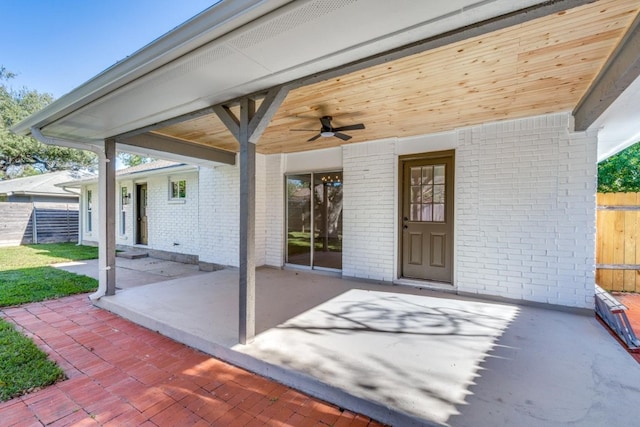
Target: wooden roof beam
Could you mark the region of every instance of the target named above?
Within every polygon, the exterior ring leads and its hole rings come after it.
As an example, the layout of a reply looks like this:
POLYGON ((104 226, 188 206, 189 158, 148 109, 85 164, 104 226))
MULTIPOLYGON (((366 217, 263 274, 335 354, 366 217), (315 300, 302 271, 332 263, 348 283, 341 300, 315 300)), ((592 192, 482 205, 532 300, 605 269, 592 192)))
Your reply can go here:
POLYGON ((574 110, 575 126, 575 131, 583 131, 589 128, 620 95, 627 89, 632 82, 640 76, 640 16, 638 14, 621 41, 574 110))
POLYGON ((187 142, 182 140, 166 136, 148 133, 125 137, 120 137, 116 138, 117 143, 132 146, 174 154, 220 163, 231 165, 235 164, 236 155, 234 153, 216 148, 187 142))

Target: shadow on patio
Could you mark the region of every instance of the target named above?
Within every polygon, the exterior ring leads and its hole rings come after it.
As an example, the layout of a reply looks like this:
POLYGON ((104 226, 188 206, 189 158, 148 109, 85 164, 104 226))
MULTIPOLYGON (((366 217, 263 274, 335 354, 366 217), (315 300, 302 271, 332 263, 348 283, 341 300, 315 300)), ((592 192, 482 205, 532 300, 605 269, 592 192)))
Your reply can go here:
POLYGON ((208 353, 331 402, 393 425, 445 425, 466 426, 489 425, 597 425, 605 421, 627 426, 640 415, 636 402, 640 399, 640 368, 592 317, 534 307, 482 301, 407 287, 382 285, 305 272, 258 269, 256 284, 256 340, 247 346, 238 344, 238 273, 233 268, 120 290, 114 297, 103 297, 97 305, 208 353))

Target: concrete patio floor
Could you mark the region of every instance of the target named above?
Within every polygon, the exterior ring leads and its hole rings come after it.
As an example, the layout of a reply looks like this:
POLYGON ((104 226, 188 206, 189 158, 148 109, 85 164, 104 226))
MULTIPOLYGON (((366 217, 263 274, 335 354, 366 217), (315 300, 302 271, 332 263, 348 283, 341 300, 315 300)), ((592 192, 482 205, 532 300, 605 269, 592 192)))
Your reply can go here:
POLYGON ((380 285, 306 272, 259 269, 257 273, 257 333, 254 343, 244 346, 237 344, 238 306, 237 271, 230 269, 124 289, 111 297, 104 297, 96 304, 193 347, 326 400, 392 425, 517 426, 568 426, 635 425, 640 415, 640 367, 592 316, 526 306, 476 300, 406 287, 380 285))
POLYGON ((301 426, 384 427, 365 417, 312 398, 282 385, 223 362, 91 305, 85 294, 1 309, 0 317, 15 324, 64 369, 67 379, 56 384, 0 403, 0 427, 51 426, 103 426, 112 427, 133 426, 164 427, 187 426, 301 426))

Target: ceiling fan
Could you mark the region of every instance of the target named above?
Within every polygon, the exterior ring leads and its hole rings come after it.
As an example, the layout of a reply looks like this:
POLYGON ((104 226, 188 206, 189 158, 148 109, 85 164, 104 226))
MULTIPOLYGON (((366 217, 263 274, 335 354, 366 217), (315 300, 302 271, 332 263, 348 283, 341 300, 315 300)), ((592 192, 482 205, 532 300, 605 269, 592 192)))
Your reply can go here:
MULTIPOLYGON (((351 136, 341 132, 343 131, 360 130, 365 128, 364 123, 357 124, 337 127, 333 127, 331 124, 332 116, 323 116, 319 119, 321 123, 321 128, 319 133, 308 140, 308 142, 314 141, 321 137, 335 137, 340 139, 346 141, 352 138, 351 136)), ((315 131, 317 130, 305 129, 289 129, 292 131, 315 131)))

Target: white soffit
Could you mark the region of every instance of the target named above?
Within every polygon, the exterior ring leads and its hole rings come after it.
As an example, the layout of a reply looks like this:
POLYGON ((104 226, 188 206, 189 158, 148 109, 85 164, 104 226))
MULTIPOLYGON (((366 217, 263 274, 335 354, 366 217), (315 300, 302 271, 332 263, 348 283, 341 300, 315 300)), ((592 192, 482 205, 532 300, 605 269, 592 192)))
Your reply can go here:
MULTIPOLYGON (((87 140, 102 139, 139 128, 331 68, 474 23, 543 2, 538 0, 441 0, 435 1, 413 0, 296 0, 220 37, 96 100, 47 126, 44 131, 48 136, 87 140)), ((146 47, 135 55, 144 55, 146 47)), ((73 99, 74 91, 67 96, 73 99)))
POLYGON ((602 161, 633 144, 640 141, 640 77, 636 79, 609 107, 592 125, 590 129, 598 129, 598 162, 602 161))

